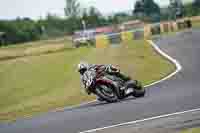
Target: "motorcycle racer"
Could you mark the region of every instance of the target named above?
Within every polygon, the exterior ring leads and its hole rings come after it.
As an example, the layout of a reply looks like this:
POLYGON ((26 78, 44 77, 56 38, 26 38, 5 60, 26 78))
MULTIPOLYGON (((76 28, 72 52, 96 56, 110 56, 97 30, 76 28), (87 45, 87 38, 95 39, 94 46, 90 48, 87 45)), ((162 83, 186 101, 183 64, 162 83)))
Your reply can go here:
MULTIPOLYGON (((116 76, 120 78, 126 82, 129 82, 127 81, 131 80, 131 78, 125 75, 120 72, 120 69, 115 66, 111 65, 105 65, 93 64, 89 64, 85 62, 80 62, 78 65, 78 72, 79 72, 81 76, 81 80, 83 84, 84 85, 86 85, 83 83, 87 82, 83 77, 85 73, 85 72, 90 71, 95 72, 97 74, 100 72, 104 71, 108 74, 116 76)), ((84 86, 86 92, 89 94, 90 94, 90 91, 86 88, 88 87, 84 86)), ((127 93, 131 93, 132 92, 132 88, 131 90, 127 90, 127 93)), ((98 98, 98 100, 102 101, 101 100, 101 99, 98 98)))

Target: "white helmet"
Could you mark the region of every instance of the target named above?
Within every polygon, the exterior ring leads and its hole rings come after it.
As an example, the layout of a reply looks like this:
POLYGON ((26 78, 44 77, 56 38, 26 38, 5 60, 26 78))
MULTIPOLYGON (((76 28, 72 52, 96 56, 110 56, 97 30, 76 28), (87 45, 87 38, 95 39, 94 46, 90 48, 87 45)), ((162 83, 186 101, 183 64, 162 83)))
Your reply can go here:
POLYGON ((89 67, 88 63, 82 62, 81 61, 78 65, 78 71, 82 76, 85 72, 86 71, 87 71, 89 67))

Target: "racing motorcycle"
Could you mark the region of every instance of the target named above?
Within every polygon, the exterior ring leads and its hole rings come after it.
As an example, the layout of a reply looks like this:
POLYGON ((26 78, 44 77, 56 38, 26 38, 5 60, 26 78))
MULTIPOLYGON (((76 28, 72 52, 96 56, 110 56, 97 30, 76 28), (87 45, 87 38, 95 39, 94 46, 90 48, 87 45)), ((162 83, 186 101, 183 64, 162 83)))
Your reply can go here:
POLYGON ((130 96, 133 96, 137 98, 139 97, 143 97, 145 94, 145 89, 139 81, 135 80, 125 81, 115 75, 113 75, 109 74, 104 71, 97 73, 94 71, 86 71, 83 76, 83 83, 85 87, 88 91, 88 95, 92 93, 98 96, 103 101, 105 101, 109 103, 117 102, 118 101, 126 98, 130 96), (129 92, 131 93, 127 93, 127 90, 133 90, 129 92))

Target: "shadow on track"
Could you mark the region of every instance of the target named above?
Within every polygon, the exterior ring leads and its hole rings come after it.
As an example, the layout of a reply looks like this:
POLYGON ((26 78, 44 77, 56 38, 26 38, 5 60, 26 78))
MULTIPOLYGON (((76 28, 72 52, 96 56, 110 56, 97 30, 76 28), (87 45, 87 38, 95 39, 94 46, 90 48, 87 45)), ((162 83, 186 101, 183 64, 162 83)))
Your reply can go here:
POLYGON ((125 103, 135 100, 140 99, 142 98, 138 98, 130 97, 125 99, 118 101, 120 102, 112 103, 102 102, 98 101, 84 105, 78 107, 70 108, 63 109, 62 111, 72 111, 81 109, 92 108, 104 106, 105 108, 105 106, 109 106, 113 104, 118 104, 125 103))
POLYGON ((127 98, 114 103, 109 103, 105 102, 95 101, 91 103, 86 104, 71 108, 69 108, 67 107, 62 110, 58 111, 55 112, 71 111, 77 110, 80 109, 84 109, 91 108, 95 107, 108 106, 115 104, 118 104, 127 103, 131 101, 140 99, 145 98, 149 96, 149 92, 150 90, 145 87, 146 91, 146 95, 143 97, 139 98, 131 97, 131 96, 127 98))

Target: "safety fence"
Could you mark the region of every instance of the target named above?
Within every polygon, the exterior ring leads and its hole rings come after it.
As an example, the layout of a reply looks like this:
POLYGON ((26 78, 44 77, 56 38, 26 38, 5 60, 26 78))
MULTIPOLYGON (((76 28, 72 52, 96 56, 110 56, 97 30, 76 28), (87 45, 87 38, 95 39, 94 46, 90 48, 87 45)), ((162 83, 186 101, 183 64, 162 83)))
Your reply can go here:
POLYGON ((93 40, 95 42, 96 48, 105 48, 109 46, 110 45, 122 44, 126 44, 132 40, 150 39, 152 36, 159 35, 165 33, 174 32, 193 27, 190 19, 182 19, 182 20, 166 22, 151 24, 147 24, 142 28, 137 29, 128 31, 123 31, 123 32, 104 35, 100 35, 96 36, 93 40))

